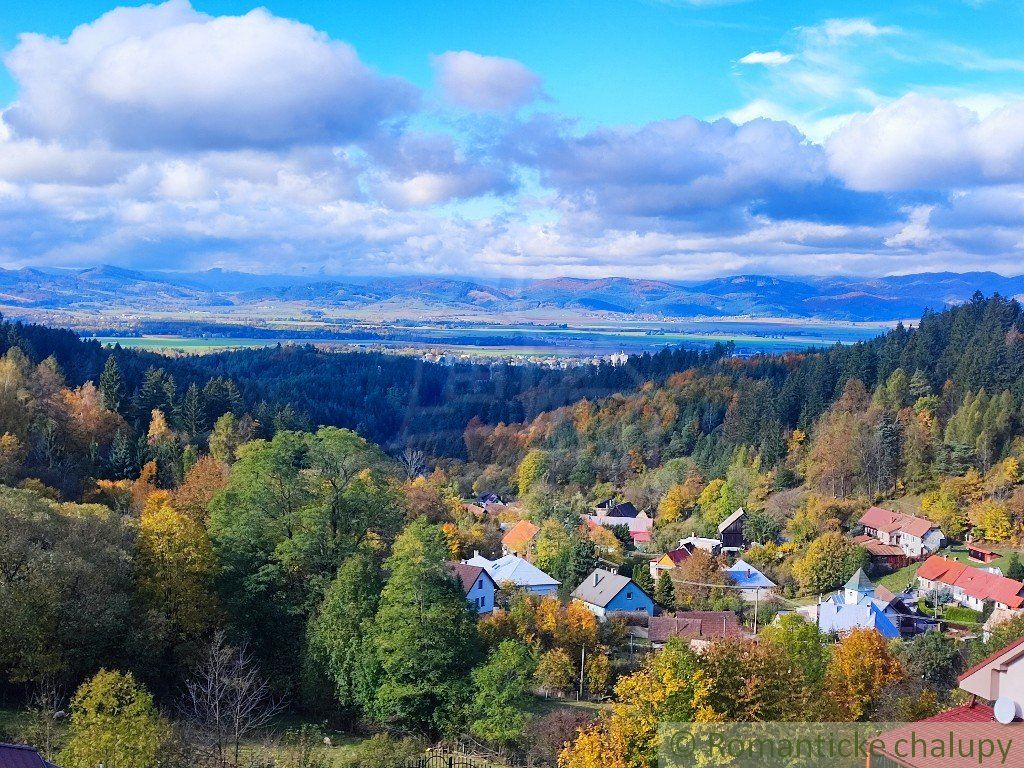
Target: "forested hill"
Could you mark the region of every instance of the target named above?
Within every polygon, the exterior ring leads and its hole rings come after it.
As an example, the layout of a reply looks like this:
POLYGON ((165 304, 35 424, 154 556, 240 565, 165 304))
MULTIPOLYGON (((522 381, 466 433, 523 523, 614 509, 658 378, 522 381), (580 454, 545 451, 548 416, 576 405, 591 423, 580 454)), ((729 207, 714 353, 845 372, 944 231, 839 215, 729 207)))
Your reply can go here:
POLYGON ((549 412, 528 423, 500 429, 476 423, 466 432, 471 463, 496 466, 491 475, 502 476, 532 449, 544 450, 554 478, 584 487, 598 480, 624 488, 672 459, 687 459, 705 478, 724 477, 739 448, 755 459, 763 470, 780 468, 776 483, 795 482, 794 473, 818 473, 840 493, 883 494, 900 483, 909 488, 926 488, 930 477, 961 474, 973 465, 984 470, 1010 451, 1014 439, 1024 434, 1024 315, 1017 301, 977 296, 969 303, 943 312, 925 314, 917 329, 899 328, 868 342, 805 354, 723 359, 628 396, 620 395, 549 412), (809 467, 802 465, 807 450, 818 450, 820 460, 809 467))
MULTIPOLYGON (((619 481, 624 461, 655 468, 668 457, 693 457, 708 476, 720 475, 738 446, 754 449, 768 467, 781 461, 794 428, 808 432, 855 378, 870 391, 896 377, 892 415, 926 395, 932 398, 943 425, 969 393, 1005 394, 1011 414, 996 427, 976 424, 971 447, 944 445, 942 452, 999 454, 1021 429, 1021 404, 1024 399, 1024 321, 1016 301, 979 296, 961 307, 925 315, 917 329, 898 328, 869 342, 809 353, 737 359, 724 346, 705 351, 679 349, 632 358, 626 366, 600 365, 560 371, 531 366, 435 365, 407 357, 370 353, 329 354, 310 347, 289 346, 174 358, 136 350, 108 350, 65 331, 15 323, 0 325, 0 350, 8 367, 6 402, 0 404, 0 434, 14 434, 25 456, 18 472, 56 483, 72 498, 79 478, 130 474, 129 459, 119 458, 123 469, 115 470, 113 457, 144 440, 154 410, 159 410, 188 443, 203 451, 217 419, 227 412, 250 418, 252 435, 265 437, 282 428, 327 425, 352 428, 395 455, 409 445, 431 456, 465 458, 478 464, 511 463, 542 436, 571 456, 582 452, 609 466, 596 474, 619 481), (92 381, 120 421, 103 434, 75 435, 77 417, 59 387, 75 388, 92 381), (590 408, 619 414, 605 417, 599 445, 578 430, 562 407, 585 400, 590 408), (513 445, 486 448, 502 436, 517 435, 513 445), (51 355, 57 364, 54 372, 36 370, 51 355), (501 423, 524 425, 494 433, 491 427, 501 423), (15 361, 8 353, 15 346, 23 354, 15 361), (695 369, 683 379, 672 374, 695 369)), ((133 448, 135 471, 146 451, 133 448)))
POLYGON ((143 430, 154 407, 179 420, 189 388, 196 384, 201 412, 199 432, 207 432, 226 408, 225 397, 236 414, 251 413, 269 430, 277 426, 329 425, 350 428, 391 451, 412 445, 434 455, 463 455, 463 429, 475 417, 489 423, 520 421, 584 397, 599 397, 621 391, 630 391, 644 382, 695 366, 706 366, 731 353, 730 345, 716 345, 709 350, 674 349, 631 357, 625 366, 600 365, 557 370, 530 365, 434 364, 411 357, 371 352, 334 353, 296 345, 233 351, 199 356, 171 357, 136 349, 104 349, 99 343, 80 339, 74 332, 31 324, 4 322, 0 327, 0 354, 19 346, 33 365, 53 355, 69 385, 78 386, 90 380, 98 385, 108 357, 116 358, 120 379, 119 412, 138 428, 143 430))

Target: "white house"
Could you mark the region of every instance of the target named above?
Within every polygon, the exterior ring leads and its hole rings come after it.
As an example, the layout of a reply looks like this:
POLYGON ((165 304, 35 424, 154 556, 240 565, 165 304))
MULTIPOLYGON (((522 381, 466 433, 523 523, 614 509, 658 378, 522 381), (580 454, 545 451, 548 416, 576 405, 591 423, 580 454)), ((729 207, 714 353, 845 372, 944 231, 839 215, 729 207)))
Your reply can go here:
POLYGON ((945 538, 939 527, 934 523, 924 518, 871 506, 858 521, 865 529, 865 534, 879 540, 882 544, 897 546, 910 558, 918 559, 935 553, 945 544, 945 538))
POLYGON ((526 560, 515 555, 507 555, 492 561, 476 553, 474 557, 464 562, 466 565, 479 567, 485 570, 499 588, 507 584, 537 595, 549 595, 557 593, 560 583, 526 560))
POLYGON ((917 574, 919 590, 923 595, 938 591, 947 591, 953 601, 977 611, 983 611, 990 603, 996 610, 1020 612, 1024 606, 1024 583, 1002 576, 998 569, 985 569, 975 568, 934 554, 918 568, 917 574))

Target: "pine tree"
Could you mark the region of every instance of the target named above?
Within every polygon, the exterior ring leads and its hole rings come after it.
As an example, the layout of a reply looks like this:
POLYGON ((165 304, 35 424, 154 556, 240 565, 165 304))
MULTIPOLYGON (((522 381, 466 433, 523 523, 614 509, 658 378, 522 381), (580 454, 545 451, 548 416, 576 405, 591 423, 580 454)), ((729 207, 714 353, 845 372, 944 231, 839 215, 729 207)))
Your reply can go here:
POLYGON ((193 382, 187 390, 181 402, 178 413, 180 425, 192 442, 198 442, 199 437, 206 431, 206 413, 203 398, 197 385, 193 382))
POLYGON ((648 567, 646 563, 638 563, 633 567, 632 574, 633 581, 646 593, 650 596, 654 594, 655 584, 648 567))
POLYGON ((111 471, 114 477, 119 479, 128 478, 132 476, 136 464, 133 447, 133 442, 123 430, 119 430, 116 434, 111 446, 110 459, 111 471))
POLYGON ((654 600, 658 605, 667 610, 675 610, 676 604, 674 585, 668 571, 663 571, 660 575, 657 581, 654 592, 654 600))
POLYGON ((104 408, 113 411, 118 411, 121 405, 122 389, 123 383, 120 368, 114 355, 110 355, 107 359, 100 378, 100 387, 102 394, 104 408))

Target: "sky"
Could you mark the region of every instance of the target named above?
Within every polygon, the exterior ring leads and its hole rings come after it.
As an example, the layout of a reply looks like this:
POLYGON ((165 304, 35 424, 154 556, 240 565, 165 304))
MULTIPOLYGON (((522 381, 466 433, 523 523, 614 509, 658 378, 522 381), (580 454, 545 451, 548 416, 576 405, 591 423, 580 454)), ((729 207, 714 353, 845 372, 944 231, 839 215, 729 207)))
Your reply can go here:
POLYGON ((687 280, 728 274, 877 275, 946 270, 1023 273, 1024 213, 1024 4, 1010 0, 829 0, 720 0, 316 1, 281 0, 260 6, 234 1, 175 0, 153 5, 72 0, 62 3, 7 3, 0 12, 0 267, 86 267, 102 264, 149 270, 235 269, 281 273, 624 277, 687 280))

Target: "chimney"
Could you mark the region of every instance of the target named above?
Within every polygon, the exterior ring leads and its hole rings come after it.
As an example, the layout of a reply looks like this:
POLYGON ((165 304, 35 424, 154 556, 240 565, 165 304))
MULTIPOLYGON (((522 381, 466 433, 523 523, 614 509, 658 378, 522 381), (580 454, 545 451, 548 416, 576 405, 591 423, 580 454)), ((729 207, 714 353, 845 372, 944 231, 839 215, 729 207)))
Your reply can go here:
POLYGON ((594 586, 597 586, 600 580, 599 570, 598 572, 596 569, 593 575, 593 582, 594 586))
POLYGON ((474 558, 479 557, 479 552, 478 550, 474 550, 474 558))

